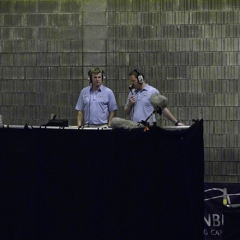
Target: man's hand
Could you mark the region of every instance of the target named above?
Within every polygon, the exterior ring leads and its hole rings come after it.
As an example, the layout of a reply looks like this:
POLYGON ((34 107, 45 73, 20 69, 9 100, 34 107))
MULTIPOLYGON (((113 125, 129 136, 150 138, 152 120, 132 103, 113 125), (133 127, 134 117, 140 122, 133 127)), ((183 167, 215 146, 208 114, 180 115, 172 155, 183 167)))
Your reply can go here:
POLYGON ((130 106, 134 104, 135 103, 135 99, 134 95, 131 95, 130 99, 129 97, 129 104, 130 106))

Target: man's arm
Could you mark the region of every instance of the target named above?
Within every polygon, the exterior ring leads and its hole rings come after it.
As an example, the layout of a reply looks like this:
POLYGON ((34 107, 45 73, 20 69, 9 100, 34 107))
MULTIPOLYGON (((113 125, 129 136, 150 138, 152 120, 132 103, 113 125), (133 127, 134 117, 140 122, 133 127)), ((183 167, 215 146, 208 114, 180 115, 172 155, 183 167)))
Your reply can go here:
POLYGON ((168 109, 166 106, 163 110, 162 108, 162 111, 163 115, 173 123, 174 123, 174 126, 177 122, 177 126, 184 126, 184 124, 180 122, 177 121, 179 120, 176 120, 174 116, 172 114, 168 109))
POLYGON ((128 104, 124 107, 125 114, 128 115, 129 115, 133 104, 134 104, 135 100, 134 95, 132 95, 129 99, 129 100, 128 104))
POLYGON ((128 104, 128 105, 125 106, 124 109, 125 114, 128 115, 130 114, 131 107, 132 106, 128 104))
POLYGON ((108 122, 108 127, 112 126, 111 125, 112 118, 114 117, 114 111, 112 111, 111 113, 110 111, 108 122))
POLYGON ((82 111, 78 111, 77 121, 77 125, 80 126, 83 124, 83 112, 82 111))

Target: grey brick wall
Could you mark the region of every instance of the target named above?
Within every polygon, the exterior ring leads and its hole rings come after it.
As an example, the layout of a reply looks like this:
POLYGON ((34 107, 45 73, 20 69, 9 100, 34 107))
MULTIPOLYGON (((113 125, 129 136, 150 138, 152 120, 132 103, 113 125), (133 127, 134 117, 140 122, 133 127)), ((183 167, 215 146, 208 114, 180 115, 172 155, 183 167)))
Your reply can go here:
MULTIPOLYGON (((235 0, 222 1, 216 0, 148 0, 47 0, 1 0, 0 5, 0 111, 6 124, 21 124, 38 125, 46 123, 53 113, 62 118, 68 118, 71 125, 76 125, 76 114, 75 106, 79 93, 83 87, 88 85, 87 76, 88 70, 95 66, 103 67, 108 77, 104 83, 114 91, 119 107, 117 116, 124 117, 123 109, 128 91, 128 73, 134 68, 140 68, 145 75, 147 82, 156 87, 169 99, 169 108, 173 114, 187 125, 192 124, 192 119, 204 118, 205 166, 205 180, 215 182, 239 182, 240 178, 239 148, 240 144, 239 134, 240 128, 239 98, 240 56, 239 52, 240 44, 240 3, 235 0)), ((158 116, 158 124, 162 126, 172 124, 162 117, 158 116)))

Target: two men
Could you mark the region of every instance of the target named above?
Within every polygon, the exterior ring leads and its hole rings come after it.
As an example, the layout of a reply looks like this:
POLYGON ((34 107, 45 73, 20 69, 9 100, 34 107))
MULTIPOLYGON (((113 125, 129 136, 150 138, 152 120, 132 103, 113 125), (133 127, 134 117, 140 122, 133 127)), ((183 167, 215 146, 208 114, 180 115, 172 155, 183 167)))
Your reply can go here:
MULTIPOLYGON (((111 126, 111 121, 114 116, 114 111, 117 110, 117 106, 115 98, 112 90, 102 85, 103 77, 104 79, 105 74, 102 69, 98 68, 94 68, 89 71, 90 86, 84 88, 81 92, 76 106, 76 110, 78 110, 78 115, 77 122, 78 126, 86 125, 91 126, 99 126, 104 125, 111 126)), ((157 89, 149 85, 144 81, 144 77, 139 70, 135 69, 129 74, 129 78, 133 88, 133 91, 128 95, 127 102, 124 109, 126 115, 130 115, 132 121, 136 122, 140 122, 146 120, 152 113, 154 109, 150 101, 150 98, 153 93, 160 93, 157 89)), ((177 126, 182 126, 184 125, 173 116, 166 106, 162 111, 163 115, 167 118, 177 126)), ((157 122, 154 114, 153 116, 153 122, 157 122)))

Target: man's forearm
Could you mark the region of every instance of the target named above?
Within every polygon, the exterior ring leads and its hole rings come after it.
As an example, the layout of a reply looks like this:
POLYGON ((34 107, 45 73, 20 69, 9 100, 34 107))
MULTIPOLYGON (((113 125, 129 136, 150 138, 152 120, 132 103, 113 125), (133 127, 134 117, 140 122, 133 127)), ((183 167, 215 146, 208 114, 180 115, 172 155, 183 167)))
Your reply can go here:
POLYGON ((78 111, 77 121, 77 125, 80 126, 82 125, 83 117, 83 113, 80 111, 78 111))
POLYGON ((129 104, 125 106, 124 109, 126 115, 129 115, 131 110, 132 105, 129 104))
POLYGON ((173 123, 175 124, 177 121, 170 111, 169 112, 168 108, 164 108, 162 111, 163 115, 173 123))
POLYGON ((108 122, 108 127, 112 126, 111 125, 112 118, 114 117, 114 111, 112 111, 111 113, 110 111, 108 122))

